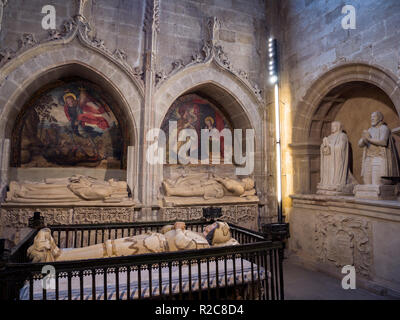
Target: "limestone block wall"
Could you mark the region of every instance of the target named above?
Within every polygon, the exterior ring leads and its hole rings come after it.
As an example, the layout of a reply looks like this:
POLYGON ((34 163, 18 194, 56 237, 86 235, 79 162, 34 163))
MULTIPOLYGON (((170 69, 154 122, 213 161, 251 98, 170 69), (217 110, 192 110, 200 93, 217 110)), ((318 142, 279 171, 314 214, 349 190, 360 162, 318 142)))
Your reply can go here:
POLYGON ((160 2, 160 37, 159 48, 160 52, 159 59, 160 66, 168 71, 172 67, 171 63, 179 59, 186 61, 190 60, 194 50, 201 48, 202 40, 207 32, 204 23, 205 18, 212 16, 220 17, 222 24, 218 38, 228 53, 230 59, 236 68, 246 70, 249 74, 250 79, 260 81, 265 76, 265 72, 259 72, 266 58, 265 43, 266 24, 265 13, 265 2, 261 0, 248 1, 244 0, 198 0, 194 1, 182 0, 165 0, 160 2))
POLYGON ((343 30, 341 22, 345 15, 341 13, 343 7, 346 3, 342 1, 330 1, 314 0, 296 1, 282 0, 280 10, 282 37, 282 49, 283 59, 282 63, 286 77, 283 81, 282 86, 287 86, 290 93, 286 98, 288 103, 293 107, 293 115, 303 110, 296 110, 297 105, 313 82, 330 69, 346 62, 362 62, 386 69, 399 78, 400 70, 399 66, 400 56, 399 44, 400 40, 400 32, 398 26, 400 22, 400 2, 395 0, 380 1, 368 0, 360 0, 350 1, 356 10, 356 29, 343 30))
POLYGON ((145 1, 132 1, 110 0, 98 0, 93 3, 91 15, 96 34, 104 40, 106 46, 112 50, 118 49, 123 49, 127 54, 128 63, 133 66, 137 66, 141 65, 143 48, 144 44, 143 26, 145 6, 145 1))

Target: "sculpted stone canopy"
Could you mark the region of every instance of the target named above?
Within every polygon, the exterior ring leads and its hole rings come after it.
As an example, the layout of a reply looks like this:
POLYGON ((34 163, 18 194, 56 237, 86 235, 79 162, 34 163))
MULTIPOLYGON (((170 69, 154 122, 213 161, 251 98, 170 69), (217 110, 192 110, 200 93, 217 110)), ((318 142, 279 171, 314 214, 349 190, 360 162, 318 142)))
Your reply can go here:
POLYGON ((22 182, 12 181, 9 185, 9 190, 5 201, 8 203, 41 204, 47 204, 51 203, 60 204, 70 204, 90 202, 111 203, 120 203, 126 201, 133 201, 129 197, 127 183, 124 181, 116 181, 113 179, 106 181, 101 181, 94 178, 78 175, 67 178, 50 178, 46 179, 42 182, 32 182, 26 181, 22 182))
POLYGON ((203 233, 194 232, 186 229, 185 222, 177 222, 173 225, 167 225, 163 227, 160 233, 150 232, 135 236, 108 240, 103 243, 80 248, 68 249, 60 249, 56 244, 51 234, 51 230, 47 228, 41 229, 35 237, 33 245, 29 247, 27 253, 32 262, 50 262, 80 260, 125 256, 148 253, 157 253, 208 248, 212 246, 230 246, 239 244, 236 240, 231 237, 230 229, 228 224, 224 222, 216 222, 210 225, 206 226, 203 233))
POLYGON ((202 174, 192 174, 188 175, 183 175, 171 180, 167 179, 162 182, 162 186, 164 193, 164 205, 170 205, 201 204, 221 203, 251 202, 255 202, 259 201, 256 192, 254 180, 250 178, 237 179, 226 177, 220 177, 216 175, 202 174))

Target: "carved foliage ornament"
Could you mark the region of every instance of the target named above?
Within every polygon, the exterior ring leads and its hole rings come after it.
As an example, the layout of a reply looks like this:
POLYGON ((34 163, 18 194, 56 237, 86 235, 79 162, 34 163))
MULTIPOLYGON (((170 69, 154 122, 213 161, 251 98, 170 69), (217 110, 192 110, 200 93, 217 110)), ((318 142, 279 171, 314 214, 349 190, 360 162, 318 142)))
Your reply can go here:
POLYGON ((320 214, 317 218, 314 237, 316 251, 318 260, 322 262, 329 262, 333 263, 338 267, 342 267, 345 265, 354 265, 358 273, 368 278, 371 277, 371 272, 372 258, 371 223, 365 220, 346 216, 325 214, 320 214))
POLYGON ((116 49, 113 53, 105 46, 104 41, 96 36, 91 35, 92 28, 84 16, 79 14, 64 22, 60 30, 49 30, 48 35, 43 39, 37 40, 33 34, 27 33, 22 35, 19 41, 17 50, 13 50, 8 48, 0 50, 0 68, 9 61, 26 51, 34 47, 48 42, 61 43, 67 43, 71 41, 77 36, 83 44, 96 50, 107 56, 111 60, 122 67, 141 83, 143 84, 143 72, 138 68, 134 68, 130 66, 127 60, 127 54, 121 49, 116 49))
POLYGON ((160 87, 163 81, 173 76, 179 71, 201 63, 205 64, 213 60, 221 67, 238 77, 254 94, 257 98, 259 102, 263 103, 262 93, 258 86, 255 84, 250 83, 248 73, 242 70, 234 68, 228 56, 221 45, 218 41, 218 33, 223 23, 216 17, 211 17, 207 19, 206 27, 207 25, 207 40, 204 40, 201 50, 193 54, 189 62, 185 63, 180 59, 173 62, 171 71, 167 74, 164 70, 157 73, 160 76, 156 76, 156 86, 160 87))

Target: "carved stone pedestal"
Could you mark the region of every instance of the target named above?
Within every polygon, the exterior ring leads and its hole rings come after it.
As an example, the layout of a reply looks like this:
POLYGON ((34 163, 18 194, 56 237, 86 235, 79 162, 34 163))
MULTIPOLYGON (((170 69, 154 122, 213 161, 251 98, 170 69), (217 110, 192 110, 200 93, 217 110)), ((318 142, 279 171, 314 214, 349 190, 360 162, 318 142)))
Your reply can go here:
POLYGON ((341 195, 353 195, 354 184, 349 184, 344 186, 340 185, 322 185, 318 184, 317 189, 317 194, 322 195, 336 196, 341 195))
POLYGON ((379 200, 395 200, 397 197, 397 189, 395 185, 357 185, 354 189, 354 193, 356 198, 360 199, 379 200))

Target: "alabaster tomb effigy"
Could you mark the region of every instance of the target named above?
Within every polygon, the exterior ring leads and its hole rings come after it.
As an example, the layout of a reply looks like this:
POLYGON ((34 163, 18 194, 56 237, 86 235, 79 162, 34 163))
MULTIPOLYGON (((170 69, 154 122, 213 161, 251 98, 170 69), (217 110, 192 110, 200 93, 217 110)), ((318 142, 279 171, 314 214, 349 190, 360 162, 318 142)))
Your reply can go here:
POLYGON ((166 222, 142 223, 128 223, 113 225, 84 225, 50 226, 32 231, 19 248, 5 262, 5 267, 0 273, 0 281, 14 298, 24 300, 103 300, 161 298, 176 299, 211 299, 222 298, 239 299, 283 299, 281 285, 276 286, 279 282, 282 267, 278 252, 282 247, 282 243, 268 241, 263 235, 235 225, 219 221, 213 223, 203 220, 201 221, 177 222, 173 225, 166 222), (41 272, 43 266, 52 266, 55 271, 54 277, 48 281, 55 281, 43 290, 44 276, 41 272), (10 273, 14 274, 15 281, 7 282, 10 273))
POLYGON ((100 181, 92 177, 78 176, 73 176, 69 178, 48 178, 41 182, 24 182, 10 181, 9 188, 5 202, 12 204, 22 203, 37 204, 70 204, 106 203, 118 203, 130 201, 127 189, 127 183, 124 181, 116 181, 113 179, 106 181, 100 181))
POLYGON ((234 222, 255 230, 257 229, 257 216, 259 199, 255 187, 255 183, 253 179, 247 177, 242 179, 206 173, 198 174, 185 174, 172 179, 165 179, 162 184, 163 195, 161 205, 162 220, 187 219, 197 219, 202 217, 202 210, 204 207, 215 206, 221 207, 223 212, 223 219, 234 222))
POLYGON ((28 257, 34 262, 50 262, 80 260, 126 256, 149 253, 173 252, 174 251, 196 249, 208 248, 212 246, 218 246, 235 245, 239 244, 231 235, 228 224, 224 222, 216 222, 210 225, 206 226, 203 233, 186 230, 185 222, 177 222, 173 225, 166 225, 158 232, 149 232, 139 235, 109 240, 100 244, 78 248, 72 248, 60 249, 56 244, 49 228, 41 229, 36 236, 32 244, 27 251, 28 257))

